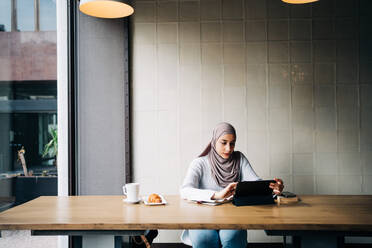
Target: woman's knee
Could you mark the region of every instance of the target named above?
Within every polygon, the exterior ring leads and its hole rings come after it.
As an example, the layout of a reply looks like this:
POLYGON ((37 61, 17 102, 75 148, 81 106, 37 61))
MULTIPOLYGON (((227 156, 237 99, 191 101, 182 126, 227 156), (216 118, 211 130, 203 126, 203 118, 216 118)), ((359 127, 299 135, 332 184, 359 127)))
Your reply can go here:
POLYGON ((215 230, 189 230, 190 237, 192 242, 193 248, 219 248, 220 246, 218 234, 219 233, 215 230))
POLYGON ((223 248, 241 248, 239 247, 245 248, 247 245, 247 231, 245 230, 220 230, 219 234, 221 242, 223 248))

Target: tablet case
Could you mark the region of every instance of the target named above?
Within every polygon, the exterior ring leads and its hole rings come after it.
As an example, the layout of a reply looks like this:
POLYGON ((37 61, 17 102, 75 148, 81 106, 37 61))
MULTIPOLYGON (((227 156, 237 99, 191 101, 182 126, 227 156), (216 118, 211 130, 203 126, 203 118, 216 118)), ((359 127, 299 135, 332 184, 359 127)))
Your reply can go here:
POLYGON ((261 180, 257 181, 250 181, 238 182, 236 190, 232 203, 236 206, 242 206, 257 205, 274 204, 274 199, 271 188, 269 188, 270 183, 275 183, 275 180, 261 180))

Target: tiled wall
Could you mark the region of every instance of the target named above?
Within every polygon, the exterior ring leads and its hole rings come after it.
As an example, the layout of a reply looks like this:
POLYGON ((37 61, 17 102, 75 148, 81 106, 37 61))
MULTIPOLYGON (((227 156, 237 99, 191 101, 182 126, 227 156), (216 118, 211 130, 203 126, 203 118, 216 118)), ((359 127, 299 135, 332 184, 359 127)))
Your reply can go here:
MULTIPOLYGON (((143 193, 156 192, 167 194, 176 194, 191 160, 199 154, 211 138, 212 129, 219 121, 228 121, 237 128, 237 149, 245 153, 256 171, 263 178, 282 177, 287 189, 299 194, 372 194, 372 69, 372 32, 370 27, 372 7, 369 0, 322 0, 312 5, 287 5, 278 0, 166 0, 148 1, 136 0, 132 25, 133 151, 133 160, 135 181, 140 182, 143 193)), ((260 232, 250 232, 250 241, 265 241, 270 240, 260 232)), ((178 241, 178 235, 171 233, 161 234, 160 242, 178 241)))

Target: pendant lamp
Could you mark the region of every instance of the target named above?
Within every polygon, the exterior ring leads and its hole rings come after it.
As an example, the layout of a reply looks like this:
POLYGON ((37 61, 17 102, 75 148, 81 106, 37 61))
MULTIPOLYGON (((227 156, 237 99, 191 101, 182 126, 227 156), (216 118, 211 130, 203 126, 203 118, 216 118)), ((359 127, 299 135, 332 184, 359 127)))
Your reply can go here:
POLYGON ((292 4, 304 4, 319 1, 317 0, 281 0, 284 2, 292 4))
POLYGON ((101 18, 120 18, 124 17, 129 16, 133 14, 134 10, 128 3, 128 1, 122 0, 81 0, 80 3, 79 8, 81 12, 88 15, 101 18))

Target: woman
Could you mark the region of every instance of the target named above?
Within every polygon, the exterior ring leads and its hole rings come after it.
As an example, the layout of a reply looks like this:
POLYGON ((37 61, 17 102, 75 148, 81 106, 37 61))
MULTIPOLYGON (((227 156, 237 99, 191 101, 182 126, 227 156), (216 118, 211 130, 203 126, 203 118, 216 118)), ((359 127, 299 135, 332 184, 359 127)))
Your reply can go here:
MULTIPOLYGON (((240 152, 234 151, 236 139, 236 133, 234 128, 231 124, 225 123, 220 123, 215 127, 211 141, 201 155, 191 163, 181 189, 181 197, 185 199, 199 201, 211 201, 223 199, 230 197, 235 193, 237 182, 242 181, 251 181, 260 180, 249 163, 246 157, 240 152)), ((247 230, 185 230, 182 235, 181 239, 186 244, 191 245, 195 248, 206 247, 210 248, 227 247, 247 247, 247 230)), ((275 194, 280 194, 284 187, 282 180, 274 178, 276 183, 269 184, 275 194)))

